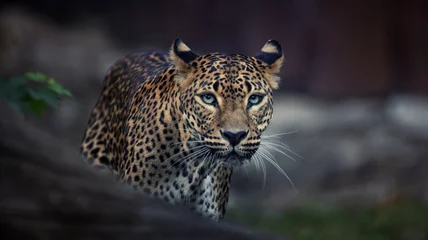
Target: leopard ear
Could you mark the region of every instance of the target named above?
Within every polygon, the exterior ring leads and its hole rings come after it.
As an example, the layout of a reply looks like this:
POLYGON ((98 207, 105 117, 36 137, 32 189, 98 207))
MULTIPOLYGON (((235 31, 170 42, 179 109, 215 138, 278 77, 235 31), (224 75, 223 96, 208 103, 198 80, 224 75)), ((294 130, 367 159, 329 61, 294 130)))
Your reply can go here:
POLYGON ((274 40, 270 40, 265 43, 265 44, 261 50, 261 52, 255 56, 255 58, 261 61, 266 64, 267 64, 266 69, 266 71, 268 75, 267 77, 271 87, 275 89, 278 88, 279 77, 274 74, 279 73, 284 59, 282 48, 278 41, 274 40))
POLYGON ((180 38, 176 38, 170 49, 170 57, 172 62, 176 67, 178 71, 182 72, 186 72, 190 67, 190 63, 198 57, 198 55, 191 50, 180 38))

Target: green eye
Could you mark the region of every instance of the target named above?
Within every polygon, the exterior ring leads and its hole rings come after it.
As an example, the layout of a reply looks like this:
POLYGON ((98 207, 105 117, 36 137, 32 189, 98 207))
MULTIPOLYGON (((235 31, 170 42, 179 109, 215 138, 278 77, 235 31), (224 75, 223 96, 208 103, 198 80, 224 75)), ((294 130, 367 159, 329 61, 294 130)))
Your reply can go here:
POLYGON ((258 104, 262 101, 264 96, 260 95, 255 95, 257 94, 253 95, 252 95, 249 97, 247 107, 250 108, 250 107, 258 104))
POLYGON ((204 103, 211 105, 214 105, 214 107, 217 103, 216 97, 212 94, 204 94, 200 96, 200 97, 204 103))

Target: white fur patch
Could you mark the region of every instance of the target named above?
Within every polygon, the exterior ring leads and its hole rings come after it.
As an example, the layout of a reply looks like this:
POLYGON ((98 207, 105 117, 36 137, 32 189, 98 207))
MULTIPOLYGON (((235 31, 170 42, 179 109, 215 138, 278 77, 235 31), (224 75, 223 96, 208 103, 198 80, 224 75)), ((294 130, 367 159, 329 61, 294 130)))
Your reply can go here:
POLYGON ((187 45, 182 42, 179 42, 181 43, 177 46, 177 50, 180 52, 184 52, 192 50, 187 46, 187 45))
POLYGON ((268 43, 264 45, 261 51, 268 53, 278 53, 278 51, 277 47, 272 44, 268 43))

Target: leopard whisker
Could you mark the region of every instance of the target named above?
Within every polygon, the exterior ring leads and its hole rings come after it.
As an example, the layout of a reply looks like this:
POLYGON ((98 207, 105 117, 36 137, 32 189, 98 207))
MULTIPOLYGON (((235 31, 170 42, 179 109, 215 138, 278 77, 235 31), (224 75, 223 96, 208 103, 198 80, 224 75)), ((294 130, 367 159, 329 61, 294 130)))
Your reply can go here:
MULTIPOLYGON (((203 158, 203 159, 200 164, 201 168, 203 166, 205 166, 205 159, 206 161, 207 157, 210 157, 210 153, 211 155, 210 151, 206 151, 202 156, 201 158, 203 158)), ((188 165, 194 164, 192 163, 198 160, 198 157, 196 157, 194 158, 188 162, 188 165)), ((209 158, 208 160, 210 160, 209 158)))
POLYGON ((260 155, 266 160, 270 163, 283 175, 288 179, 290 183, 297 192, 298 192, 294 184, 290 178, 285 172, 279 165, 276 161, 272 159, 263 152, 269 152, 266 149, 260 148, 260 150, 264 150, 260 152, 260 155))
POLYGON ((204 143, 204 141, 185 141, 187 142, 182 142, 172 143, 170 146, 178 145, 179 144, 183 145, 189 143, 204 143))
POLYGON ((209 149, 203 148, 199 148, 198 150, 194 152, 189 154, 181 159, 182 160, 190 160, 188 159, 195 157, 193 156, 198 156, 201 152, 205 152, 204 153, 209 149))
POLYGON ((177 164, 179 165, 184 162, 186 161, 190 162, 194 159, 195 159, 201 155, 205 154, 205 153, 210 150, 207 149, 199 149, 199 150, 193 153, 192 153, 185 157, 181 159, 180 159, 169 167, 172 167, 177 165, 177 164))
POLYGON ((211 154, 209 150, 204 156, 203 161, 202 159, 201 165, 204 166, 205 165, 205 161, 208 156, 211 156, 209 155, 211 154))
POLYGON ((254 154, 255 159, 254 160, 254 164, 256 168, 256 172, 258 176, 260 173, 260 166, 259 159, 257 155, 257 151, 255 155, 254 154))
POLYGON ((264 151, 265 153, 266 154, 277 163, 278 163, 274 155, 270 153, 270 152, 263 148, 261 148, 260 151, 264 151))
POLYGON ((263 180, 262 191, 263 191, 266 185, 267 178, 266 167, 265 162, 261 160, 260 162, 262 167, 263 176, 263 180))
MULTIPOLYGON (((175 157, 179 156, 179 155, 183 154, 183 152, 179 152, 171 156, 167 159, 164 161, 168 161, 174 158, 175 157)), ((201 146, 196 146, 192 148, 189 149, 189 151, 193 151, 193 150, 201 148, 206 147, 205 145, 199 145, 201 146)))
POLYGON ((263 161, 261 157, 258 152, 256 152, 253 157, 254 163, 256 167, 256 169, 257 175, 262 174, 263 180, 262 190, 263 190, 265 185, 266 185, 266 169, 263 161))
POLYGON ((206 152, 201 152, 199 155, 195 156, 190 159, 186 159, 186 163, 184 164, 183 162, 185 161, 180 161, 182 162, 178 165, 182 167, 180 168, 183 169, 188 166, 190 166, 195 163, 194 162, 198 160, 202 157, 206 155, 208 152, 204 151, 206 152))
POLYGON ((242 169, 243 169, 243 171, 247 178, 249 178, 248 170, 247 169, 247 165, 244 165, 242 169))
POLYGON ((265 136, 261 136, 262 139, 270 138, 274 137, 278 137, 281 136, 295 133, 299 131, 299 129, 296 130, 288 132, 274 134, 265 136))
POLYGON ((280 153, 283 154, 283 155, 288 157, 294 161, 296 161, 296 159, 295 159, 288 154, 273 146, 263 144, 263 146, 265 146, 267 148, 271 149, 280 153))
POLYGON ((199 157, 203 157, 205 154, 209 153, 209 149, 205 149, 198 152, 200 153, 195 155, 190 158, 189 158, 185 160, 189 162, 187 163, 189 163, 199 158, 199 157))
POLYGON ((284 143, 278 140, 274 139, 264 139, 263 142, 269 142, 276 143, 280 145, 285 148, 290 149, 290 147, 284 143))
POLYGON ((284 152, 279 149, 280 148, 290 152, 291 153, 298 157, 302 159, 304 159, 304 158, 296 153, 290 149, 279 144, 267 141, 263 142, 262 141, 261 145, 265 146, 278 152, 279 152, 295 161, 297 160, 288 154, 284 152))

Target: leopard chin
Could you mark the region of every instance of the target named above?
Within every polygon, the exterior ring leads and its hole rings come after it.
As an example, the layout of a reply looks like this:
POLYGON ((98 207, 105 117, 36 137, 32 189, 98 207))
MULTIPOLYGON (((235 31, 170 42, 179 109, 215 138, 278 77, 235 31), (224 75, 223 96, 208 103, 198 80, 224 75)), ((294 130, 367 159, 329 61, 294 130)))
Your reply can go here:
POLYGON ((251 159, 251 157, 246 156, 242 156, 237 153, 234 151, 232 151, 232 152, 223 157, 218 158, 217 161, 221 161, 225 164, 229 165, 229 166, 234 168, 237 167, 241 167, 250 163, 251 159))

